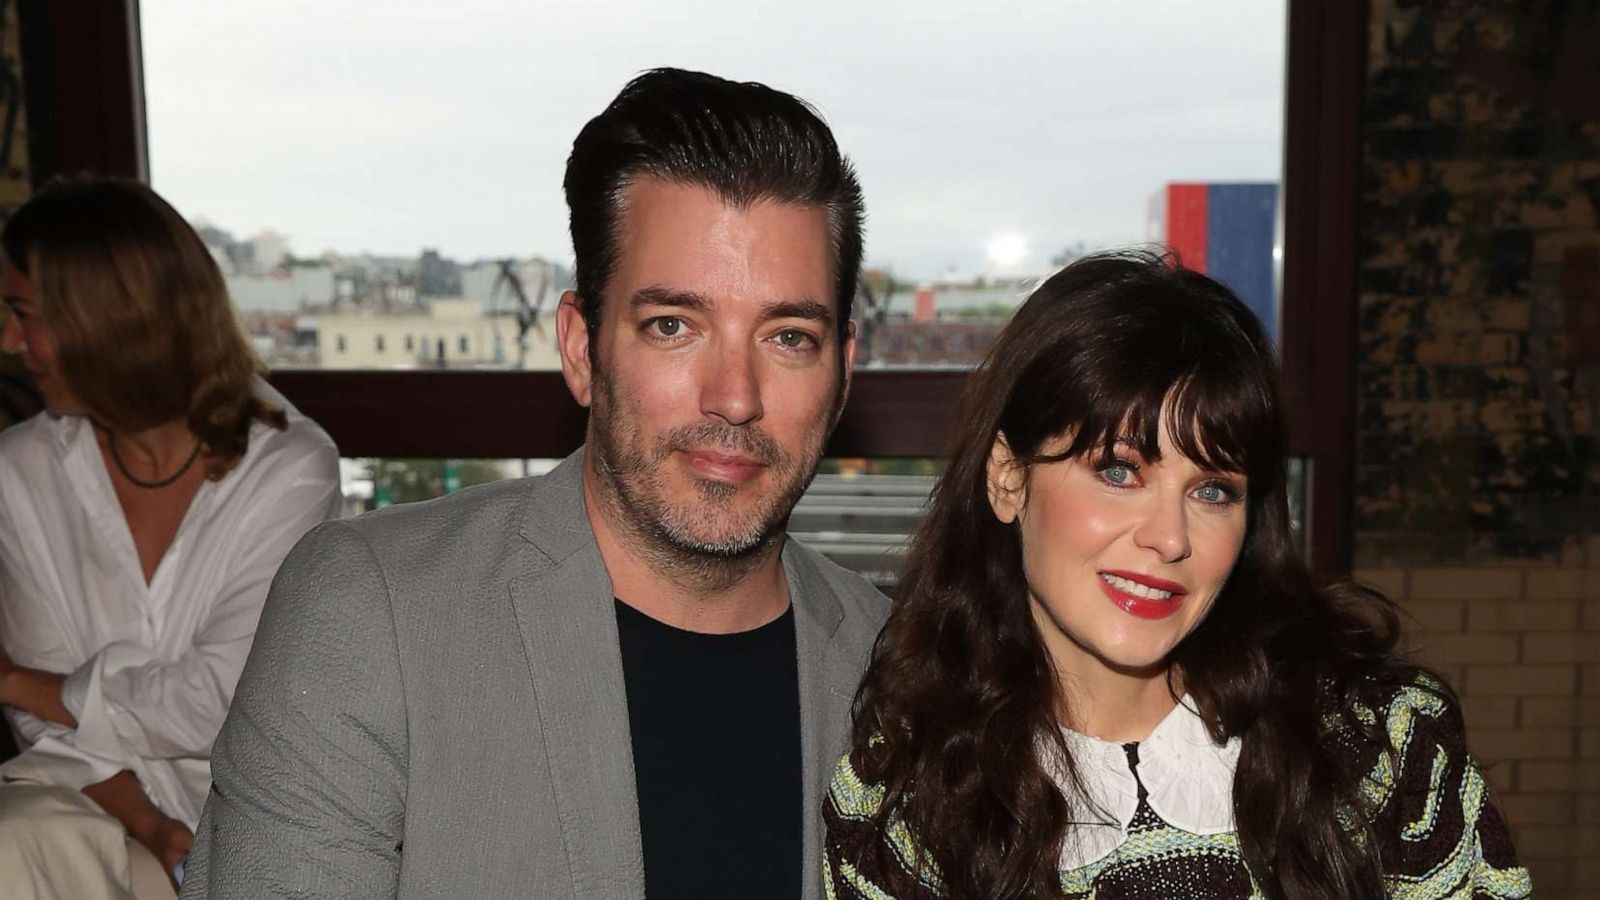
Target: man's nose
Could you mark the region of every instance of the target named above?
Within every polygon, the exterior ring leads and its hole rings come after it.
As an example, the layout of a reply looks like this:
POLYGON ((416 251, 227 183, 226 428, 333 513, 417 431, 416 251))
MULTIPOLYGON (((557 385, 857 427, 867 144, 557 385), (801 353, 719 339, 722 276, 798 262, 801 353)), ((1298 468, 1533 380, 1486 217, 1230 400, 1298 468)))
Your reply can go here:
POLYGON ((732 426, 745 425, 760 419, 763 413, 757 358, 748 348, 723 349, 714 355, 701 388, 701 413, 721 419, 732 426))

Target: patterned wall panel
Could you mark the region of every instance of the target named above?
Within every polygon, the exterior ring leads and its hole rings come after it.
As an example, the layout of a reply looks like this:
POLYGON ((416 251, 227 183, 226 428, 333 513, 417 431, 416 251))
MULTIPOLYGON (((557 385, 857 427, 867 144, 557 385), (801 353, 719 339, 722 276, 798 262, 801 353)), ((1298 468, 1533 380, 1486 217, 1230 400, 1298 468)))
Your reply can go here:
POLYGON ((1356 520, 1358 565, 1471 564, 1521 560, 1559 561, 1600 529, 1600 1, 1530 2, 1523 0, 1376 0, 1372 5, 1364 131, 1364 182, 1359 313, 1356 520))

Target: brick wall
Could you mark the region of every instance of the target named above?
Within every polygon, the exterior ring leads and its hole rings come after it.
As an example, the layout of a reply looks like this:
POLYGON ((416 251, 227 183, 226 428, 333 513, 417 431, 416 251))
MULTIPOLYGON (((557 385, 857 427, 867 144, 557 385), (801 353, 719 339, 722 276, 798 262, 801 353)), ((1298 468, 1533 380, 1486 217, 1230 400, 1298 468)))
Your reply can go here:
POLYGON ((1397 598, 1411 617, 1410 641, 1422 661, 1438 668, 1462 694, 1472 750, 1485 766, 1541 898, 1600 898, 1600 61, 1600 0, 1372 0, 1363 113, 1363 180, 1357 370, 1355 541, 1358 577, 1397 598))
POLYGON ((1391 568, 1359 570, 1356 577, 1399 600, 1411 622, 1410 645, 1419 660, 1443 673, 1462 695, 1472 751, 1484 768, 1541 898, 1600 897, 1600 539, 1591 539, 1586 550, 1555 565, 1391 568))

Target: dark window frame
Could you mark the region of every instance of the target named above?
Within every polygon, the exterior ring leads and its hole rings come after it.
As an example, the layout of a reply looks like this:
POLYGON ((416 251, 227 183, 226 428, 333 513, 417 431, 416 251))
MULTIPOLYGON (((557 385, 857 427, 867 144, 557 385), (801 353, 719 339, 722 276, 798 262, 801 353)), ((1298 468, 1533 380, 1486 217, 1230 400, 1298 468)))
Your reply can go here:
POLYGON ((1288 0, 1288 16, 1283 201, 1283 254, 1281 318, 1285 392, 1291 416, 1291 452, 1309 460, 1308 540, 1312 568, 1324 578, 1349 574, 1353 558, 1353 518, 1356 320, 1357 314, 1358 224, 1361 184, 1361 123, 1369 13, 1367 3, 1288 0))
MULTIPOLYGON (((1360 179, 1360 110, 1368 13, 1365 4, 1288 0, 1282 301, 1282 343, 1292 420, 1291 452, 1311 460, 1310 539, 1312 566, 1325 577, 1347 572, 1351 562, 1357 226, 1360 179)), ((354 456, 545 457, 562 455, 582 441, 585 414, 570 400, 558 372, 362 372, 317 370, 276 372, 273 378, 291 400, 325 425, 345 453, 354 456)), ((145 179, 148 172, 137 0, 19 0, 34 184, 59 174, 90 171, 145 179)), ((857 371, 851 400, 828 452, 848 456, 938 456, 945 451, 945 430, 963 375, 950 372, 897 372, 857 371)))

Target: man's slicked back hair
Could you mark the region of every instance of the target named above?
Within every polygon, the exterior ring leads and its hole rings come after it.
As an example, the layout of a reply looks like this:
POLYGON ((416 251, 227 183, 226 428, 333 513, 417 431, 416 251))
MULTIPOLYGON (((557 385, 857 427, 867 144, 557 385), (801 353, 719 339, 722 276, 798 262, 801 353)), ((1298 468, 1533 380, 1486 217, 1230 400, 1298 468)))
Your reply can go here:
POLYGON ((826 211, 830 228, 840 334, 847 330, 863 252, 863 200, 856 174, 818 113, 803 100, 761 84, 734 82, 699 72, 662 68, 646 71, 628 83, 604 111, 587 123, 575 140, 564 179, 576 265, 576 287, 590 334, 597 333, 603 291, 617 266, 624 191, 637 177, 712 189, 728 204, 743 207, 762 200, 818 207, 826 211))

